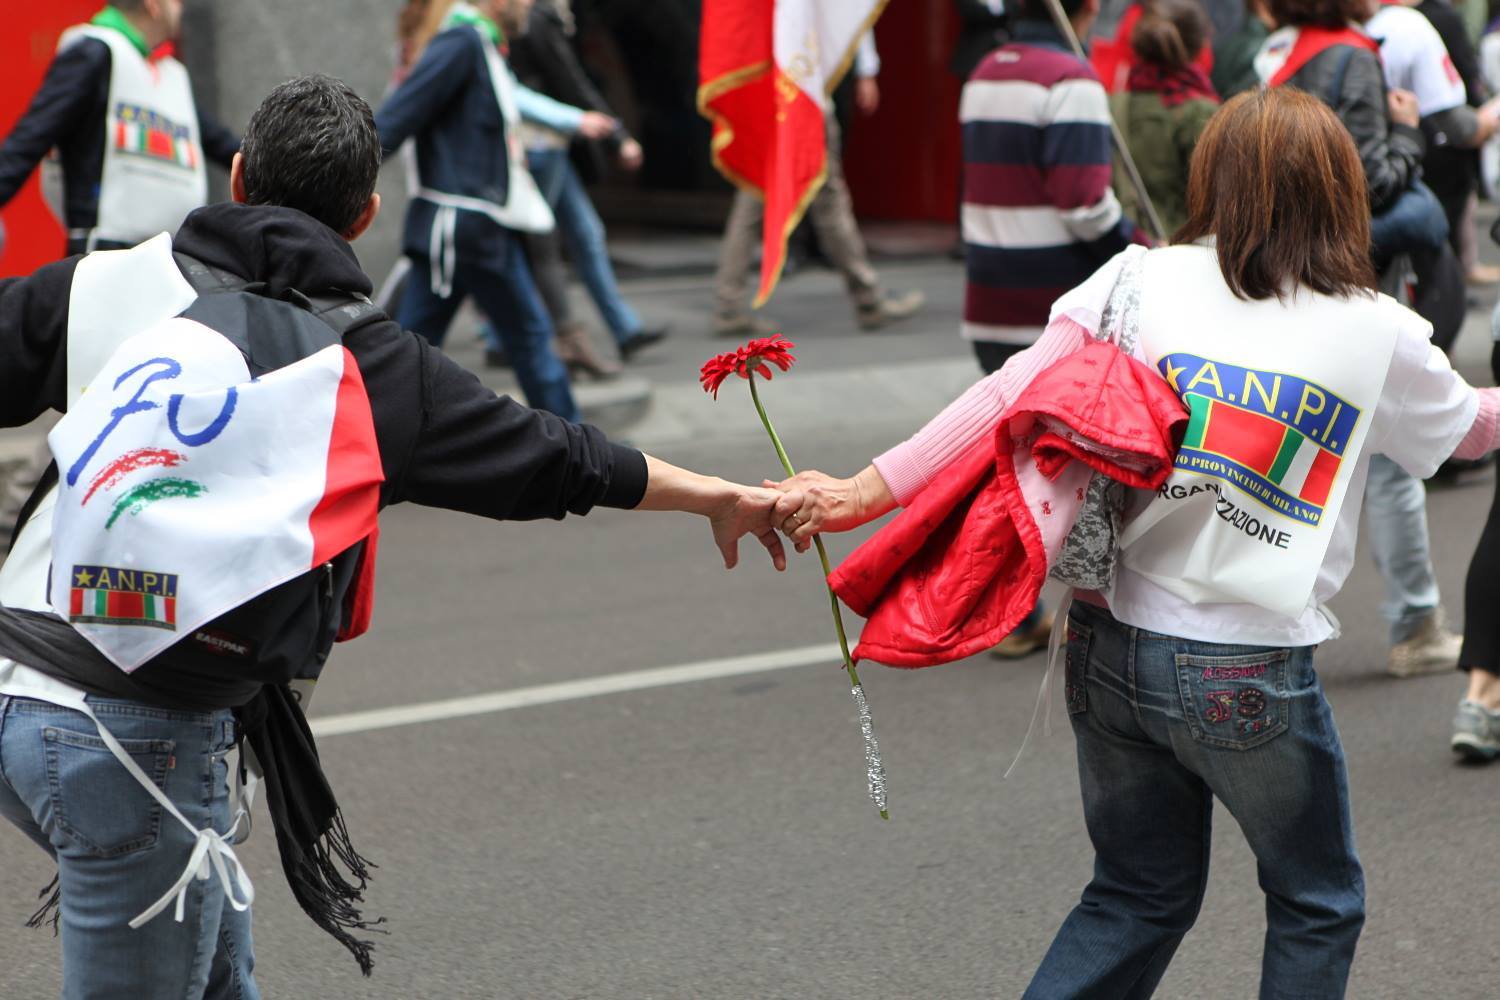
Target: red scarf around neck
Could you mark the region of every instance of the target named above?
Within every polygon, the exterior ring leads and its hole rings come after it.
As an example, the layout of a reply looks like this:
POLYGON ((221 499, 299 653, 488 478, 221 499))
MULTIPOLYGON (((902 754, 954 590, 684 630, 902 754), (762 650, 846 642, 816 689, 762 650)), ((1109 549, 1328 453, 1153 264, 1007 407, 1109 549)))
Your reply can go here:
POLYGON ((1352 45, 1379 54, 1379 44, 1367 35, 1350 27, 1334 29, 1322 27, 1304 27, 1299 29, 1298 36, 1285 62, 1268 82, 1271 87, 1279 86, 1285 83, 1310 61, 1324 51, 1338 45, 1352 45))
POLYGON ((1157 93, 1166 107, 1173 108, 1189 100, 1204 99, 1219 104, 1219 98, 1207 74, 1198 64, 1191 64, 1180 69, 1169 70, 1153 63, 1139 62, 1131 67, 1127 82, 1126 90, 1133 93, 1144 92, 1157 93))

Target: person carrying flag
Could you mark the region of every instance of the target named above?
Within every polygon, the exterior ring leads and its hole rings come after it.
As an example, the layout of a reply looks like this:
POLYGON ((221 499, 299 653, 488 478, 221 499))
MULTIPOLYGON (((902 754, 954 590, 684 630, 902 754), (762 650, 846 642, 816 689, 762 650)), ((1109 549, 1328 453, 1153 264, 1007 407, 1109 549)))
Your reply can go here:
POLYGON ((708 520, 727 567, 737 562, 737 539, 754 532, 782 568, 785 554, 768 520, 778 494, 688 472, 608 440, 601 432, 495 394, 419 336, 401 329, 367 301, 371 286, 349 246, 375 219, 381 144, 370 108, 342 82, 315 75, 279 85, 253 115, 231 173, 232 202, 192 212, 175 238, 163 234, 133 249, 76 256, 0 284, 0 426, 24 425, 49 408, 66 412, 52 438, 57 485, 35 496, 0 578, 0 813, 57 860, 65 996, 255 998, 249 880, 233 850, 248 803, 227 788, 226 752, 238 743, 254 752, 290 890, 311 918, 371 967, 360 907, 366 876, 320 768, 299 702, 338 637, 353 637, 367 624, 378 509, 407 501, 501 520, 556 519, 602 507, 699 512, 708 520))
POLYGON ((207 202, 206 160, 228 169, 240 140, 212 116, 197 109, 187 71, 170 50, 180 28, 182 0, 111 0, 89 23, 70 28, 60 37, 57 54, 30 106, 0 147, 0 207, 11 201, 49 150, 58 150, 63 184, 62 221, 67 229, 67 253, 132 246, 160 232, 174 232, 189 212, 207 202))

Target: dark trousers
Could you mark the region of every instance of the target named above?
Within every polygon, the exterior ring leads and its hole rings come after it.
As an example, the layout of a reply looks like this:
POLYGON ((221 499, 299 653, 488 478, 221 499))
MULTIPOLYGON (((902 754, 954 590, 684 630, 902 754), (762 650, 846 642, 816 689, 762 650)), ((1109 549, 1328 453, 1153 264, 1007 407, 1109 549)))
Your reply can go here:
POLYGON ((982 341, 973 341, 972 344, 976 358, 986 375, 992 374, 997 371, 1013 356, 1026 349, 1031 345, 1001 343, 982 341))
MULTIPOLYGON (((1467 670, 1476 667, 1488 673, 1500 675, 1500 621, 1493 612, 1500 597, 1500 480, 1497 480, 1495 496, 1470 564, 1466 580, 1463 646, 1459 658, 1460 669, 1467 670)), ((1500 373, 1500 342, 1492 350, 1492 373, 1500 373)))
POLYGON ((402 326, 428 339, 435 347, 441 345, 453 317, 466 296, 472 295, 478 308, 492 326, 510 360, 528 404, 576 422, 581 417, 571 391, 567 371, 553 350, 553 327, 518 242, 513 242, 500 260, 457 261, 450 296, 438 296, 430 285, 431 261, 426 256, 412 257, 412 269, 396 318, 402 326))

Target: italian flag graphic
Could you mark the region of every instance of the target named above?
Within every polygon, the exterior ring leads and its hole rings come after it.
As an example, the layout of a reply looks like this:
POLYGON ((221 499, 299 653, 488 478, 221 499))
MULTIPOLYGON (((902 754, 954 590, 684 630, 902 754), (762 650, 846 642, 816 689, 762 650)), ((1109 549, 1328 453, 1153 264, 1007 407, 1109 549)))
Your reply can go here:
POLYGON ((140 122, 117 120, 115 131, 115 145, 117 150, 143 155, 175 163, 191 169, 196 167, 196 157, 189 137, 175 138, 172 133, 164 129, 148 127, 140 122))
MULTIPOLYGON (((365 540, 365 570, 371 568, 382 471, 368 399, 357 365, 347 349, 336 342, 301 360, 253 379, 241 352, 224 336, 194 320, 174 317, 123 343, 48 437, 61 477, 53 530, 51 605, 119 668, 130 673, 177 640, 262 593, 321 566, 365 540)), ((355 594, 368 596, 369 577, 362 577, 355 594)))
POLYGON ((112 581, 109 567, 74 567, 74 585, 71 590, 70 620, 112 624, 138 625, 176 630, 176 598, 162 593, 153 593, 135 580, 142 576, 171 581, 171 586, 158 586, 152 589, 164 590, 175 589, 175 579, 161 574, 125 574, 126 580, 112 581), (127 589, 81 586, 81 584, 113 584, 127 589))
POLYGON ((764 198, 762 269, 756 304, 762 304, 774 289, 784 263, 787 240, 827 176, 827 140, 824 121, 830 95, 852 63, 859 42, 874 23, 887 0, 703 0, 701 21, 699 111, 713 122, 712 155, 715 166, 729 181, 764 198))
POLYGON ((1312 439, 1275 419, 1218 400, 1191 393, 1183 397, 1190 407, 1191 419, 1181 447, 1212 453, 1227 458, 1260 475, 1286 493, 1310 505, 1321 507, 1326 504, 1341 458, 1312 439))

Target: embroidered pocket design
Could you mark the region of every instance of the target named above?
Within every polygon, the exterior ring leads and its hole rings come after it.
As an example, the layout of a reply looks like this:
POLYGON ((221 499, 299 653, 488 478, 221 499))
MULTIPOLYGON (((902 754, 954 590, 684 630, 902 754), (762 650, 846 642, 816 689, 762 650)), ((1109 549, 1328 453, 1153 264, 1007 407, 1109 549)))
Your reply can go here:
POLYGON ((1240 750, 1250 749, 1272 739, 1288 728, 1289 700, 1286 675, 1289 650, 1275 650, 1234 656, 1177 655, 1178 683, 1185 719, 1194 739, 1206 744, 1240 750))

